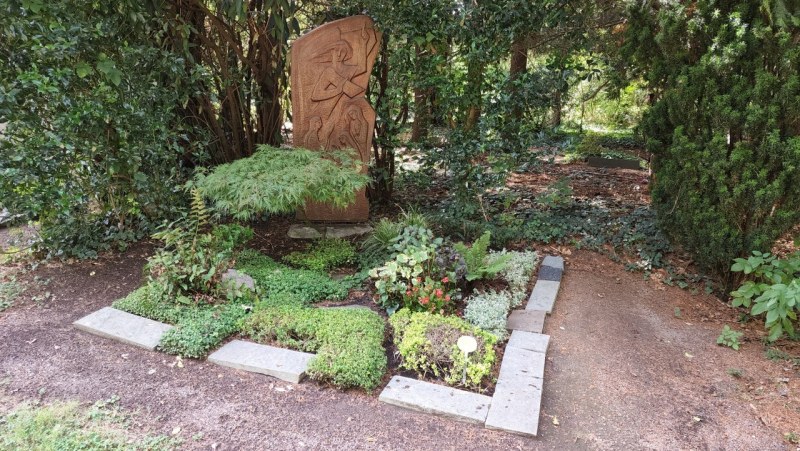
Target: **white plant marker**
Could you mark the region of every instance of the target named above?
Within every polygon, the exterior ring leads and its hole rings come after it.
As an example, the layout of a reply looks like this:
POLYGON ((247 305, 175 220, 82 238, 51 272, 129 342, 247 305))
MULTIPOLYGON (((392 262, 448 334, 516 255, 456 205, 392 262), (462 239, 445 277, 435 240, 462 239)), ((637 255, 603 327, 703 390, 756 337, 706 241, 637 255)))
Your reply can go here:
POLYGON ((460 350, 464 353, 465 363, 462 378, 462 384, 466 384, 466 372, 467 364, 466 364, 469 353, 474 352, 477 348, 477 342, 475 338, 471 336, 461 336, 457 341, 457 345, 460 350))

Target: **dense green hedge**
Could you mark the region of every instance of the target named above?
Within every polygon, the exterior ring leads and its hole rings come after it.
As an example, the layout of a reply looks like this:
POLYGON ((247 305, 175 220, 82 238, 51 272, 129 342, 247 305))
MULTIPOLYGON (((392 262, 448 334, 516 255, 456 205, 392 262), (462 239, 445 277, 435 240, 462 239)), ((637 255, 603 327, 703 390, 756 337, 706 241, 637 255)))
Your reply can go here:
POLYGON ((201 139, 189 144, 185 139, 186 130, 178 109, 189 97, 184 60, 164 49, 162 30, 153 21, 145 5, 138 2, 72 2, 12 1, 0 3, 0 61, 0 122, 8 122, 0 143, 0 198, 7 209, 39 221, 42 250, 54 256, 94 257, 97 252, 147 235, 162 218, 174 215, 183 202, 176 185, 182 184, 186 174, 180 164, 183 158, 204 145, 201 139))
POLYGON ((753 250, 768 250, 775 240, 800 221, 800 48, 797 44, 798 34, 797 19, 759 2, 703 2, 662 4, 656 12, 648 6, 638 6, 632 11, 626 46, 658 99, 645 116, 642 127, 647 139, 647 148, 655 154, 653 197, 661 222, 670 235, 692 253, 699 264, 724 279, 729 288, 735 281, 728 268, 734 258, 748 255, 753 250))

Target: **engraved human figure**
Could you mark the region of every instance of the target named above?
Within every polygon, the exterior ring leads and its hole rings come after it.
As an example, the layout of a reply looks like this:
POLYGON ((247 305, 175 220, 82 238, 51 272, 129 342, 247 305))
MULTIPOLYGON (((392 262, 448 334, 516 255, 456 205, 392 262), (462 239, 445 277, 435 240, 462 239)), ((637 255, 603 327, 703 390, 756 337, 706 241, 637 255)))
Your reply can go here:
POLYGON ((319 131, 322 127, 322 119, 318 116, 312 116, 309 121, 309 129, 304 138, 303 143, 307 149, 320 149, 319 131))
POLYGON ((354 78, 367 72, 368 58, 376 42, 375 31, 364 26, 359 30, 343 31, 339 29, 340 36, 359 31, 365 44, 354 49, 347 40, 341 39, 326 46, 314 56, 313 61, 317 63, 331 63, 322 72, 316 82, 311 94, 311 100, 315 103, 315 107, 319 107, 323 102, 327 105, 332 104, 325 119, 319 136, 325 149, 329 148, 332 132, 337 123, 329 119, 340 117, 343 107, 342 96, 352 99, 362 95, 366 90, 366 86, 361 86, 353 82, 354 78))
POLYGON ((363 111, 359 106, 353 105, 348 108, 347 113, 349 124, 349 133, 352 138, 358 145, 357 149, 360 155, 363 160, 368 160, 369 156, 369 149, 366 148, 368 141, 369 126, 364 116, 363 111))

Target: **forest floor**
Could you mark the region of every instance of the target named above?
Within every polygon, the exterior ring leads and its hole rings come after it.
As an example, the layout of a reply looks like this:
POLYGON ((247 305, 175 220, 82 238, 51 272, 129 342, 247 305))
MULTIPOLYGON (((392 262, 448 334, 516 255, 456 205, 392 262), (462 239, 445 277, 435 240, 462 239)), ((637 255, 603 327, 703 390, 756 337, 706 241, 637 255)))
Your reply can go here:
MULTIPOLYGON (((25 400, 74 400, 88 404, 117 395, 122 408, 135 412, 132 430, 181 436, 186 449, 505 449, 718 449, 757 450, 800 449, 785 438, 800 435, 800 363, 798 342, 783 342, 778 351, 762 344, 763 326, 756 321, 738 324, 739 312, 724 305, 717 297, 663 284, 656 273, 646 277, 596 252, 558 246, 538 247, 538 251, 563 255, 567 266, 558 301, 543 331, 551 336, 546 367, 539 438, 526 438, 397 408, 378 402, 377 392, 343 391, 309 382, 296 385, 195 360, 178 361, 175 357, 138 349, 76 330, 71 322, 120 298, 141 285, 144 262, 154 249, 151 243, 140 243, 121 253, 111 253, 93 261, 47 264, 17 274, 17 281, 27 289, 0 317, 0 413, 25 400), (744 333, 740 351, 715 344, 724 324, 744 333)), ((552 182, 562 171, 570 171, 575 196, 618 196, 646 203, 646 176, 639 171, 601 170, 573 164, 573 169, 556 168, 541 175, 522 175, 514 182, 535 186, 552 182)), ((281 228, 258 229, 260 250, 279 256, 294 249, 281 228)), ((6 276, 20 268, 8 263, 0 268, 6 276)), ((0 245, 9 233, 0 228, 0 245)))

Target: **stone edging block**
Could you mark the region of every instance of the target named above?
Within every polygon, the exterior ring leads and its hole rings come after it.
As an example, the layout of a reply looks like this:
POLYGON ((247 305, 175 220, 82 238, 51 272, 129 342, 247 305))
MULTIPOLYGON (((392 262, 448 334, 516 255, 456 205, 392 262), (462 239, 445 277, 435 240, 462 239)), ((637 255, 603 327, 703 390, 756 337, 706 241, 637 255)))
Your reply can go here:
POLYGON ((413 410, 431 413, 458 420, 483 424, 486 420, 492 399, 491 397, 432 383, 395 375, 380 394, 379 401, 413 410))
POLYGON ((208 361, 219 365, 272 376, 289 382, 298 383, 304 376, 310 361, 314 358, 315 354, 301 352, 239 340, 233 340, 209 356, 208 361))
POLYGON ((80 330, 150 350, 155 350, 163 335, 174 326, 169 325, 135 315, 110 307, 105 307, 76 321, 72 324, 80 330))

